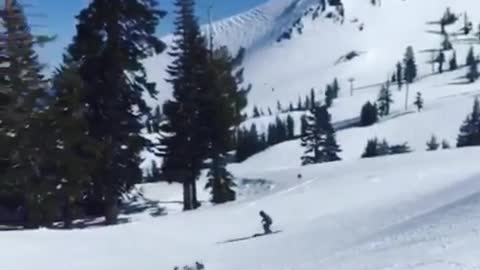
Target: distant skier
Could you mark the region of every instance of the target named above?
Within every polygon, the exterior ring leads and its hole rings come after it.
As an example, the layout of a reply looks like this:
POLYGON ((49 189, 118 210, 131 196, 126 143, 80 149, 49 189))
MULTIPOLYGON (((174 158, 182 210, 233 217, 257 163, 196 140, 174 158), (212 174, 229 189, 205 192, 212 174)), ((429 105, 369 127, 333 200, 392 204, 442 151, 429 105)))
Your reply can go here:
POLYGON ((259 214, 262 218, 262 223, 264 231, 265 234, 269 234, 272 233, 270 226, 271 226, 273 222, 271 217, 264 212, 265 211, 260 211, 259 214))

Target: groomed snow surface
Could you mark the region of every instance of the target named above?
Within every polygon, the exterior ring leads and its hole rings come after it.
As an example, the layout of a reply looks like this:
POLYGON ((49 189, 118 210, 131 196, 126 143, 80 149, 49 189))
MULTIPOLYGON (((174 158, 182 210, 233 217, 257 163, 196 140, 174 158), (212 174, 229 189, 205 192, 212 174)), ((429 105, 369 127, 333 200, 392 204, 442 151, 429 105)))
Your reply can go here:
POLYGON ((0 265, 2 269, 35 270, 63 269, 78 270, 116 269, 121 270, 139 269, 146 270, 171 269, 176 265, 189 264, 197 260, 203 262, 210 270, 279 269, 436 269, 478 269, 480 241, 480 186, 479 147, 466 149, 401 155, 375 159, 349 161, 330 164, 262 172, 251 172, 238 166, 232 169, 238 177, 267 179, 276 185, 273 189, 262 194, 242 198, 236 202, 221 206, 205 207, 193 212, 172 214, 163 217, 134 219, 131 223, 112 227, 67 231, 28 231, 3 233, 1 242, 2 258, 0 265), (217 244, 224 240, 251 235, 261 231, 258 213, 262 208, 274 218, 274 229, 282 229, 282 233, 235 243, 217 244))

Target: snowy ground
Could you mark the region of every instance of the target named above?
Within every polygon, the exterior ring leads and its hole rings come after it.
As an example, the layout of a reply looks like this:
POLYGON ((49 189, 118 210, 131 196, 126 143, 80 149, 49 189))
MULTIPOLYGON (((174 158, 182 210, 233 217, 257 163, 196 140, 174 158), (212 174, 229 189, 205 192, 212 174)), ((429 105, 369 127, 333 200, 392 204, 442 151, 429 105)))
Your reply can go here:
MULTIPOLYGON (((240 166, 234 169, 236 176, 265 178, 276 184, 273 190, 244 198, 234 203, 215 207, 206 207, 194 212, 172 214, 156 218, 140 218, 130 223, 113 227, 70 231, 51 231, 47 230, 3 233, 0 248, 2 252, 1 269, 36 270, 62 269, 81 270, 111 269, 124 270, 135 268, 144 270, 173 269, 174 265, 187 264, 200 259, 210 270, 280 269, 478 269, 480 262, 478 255, 480 244, 480 170, 478 166, 479 148, 401 155, 369 160, 339 162, 323 165, 262 172, 252 172, 240 166), (251 235, 261 230, 257 213, 262 208, 274 217, 274 228, 284 230, 279 234, 237 243, 217 244, 224 240, 251 235), (302 180, 296 177, 301 172, 302 180)), ((157 192, 147 186, 153 196, 157 192)))
MULTIPOLYGON (((459 149, 425 152, 425 143, 433 133, 454 145, 460 124, 471 109, 474 97, 480 94, 480 84, 456 84, 466 71, 459 71, 427 77, 411 86, 408 110, 404 109, 405 90, 399 91, 392 85, 395 101, 392 116, 371 127, 346 129, 336 133, 344 161, 307 167, 299 167, 301 150, 299 141, 291 141, 272 147, 240 164, 232 164, 230 168, 239 181, 239 201, 212 207, 207 201, 210 195, 203 188, 205 181, 204 176, 198 184, 204 207, 194 212, 181 213, 181 187, 177 185, 157 184, 140 185, 136 191, 144 196, 137 203, 164 207, 166 215, 154 216, 153 208, 141 213, 124 215, 130 222, 117 226, 68 231, 43 230, 2 233, 0 269, 31 270, 67 269, 72 270, 159 270, 171 270, 175 266, 202 261, 208 270, 294 270, 342 269, 349 270, 480 270, 480 148, 459 149), (364 160, 359 159, 367 140, 376 136, 394 143, 408 142, 415 153, 364 160), (278 234, 236 243, 217 244, 224 240, 248 236, 261 231, 258 210, 264 210, 273 216, 275 229, 284 230, 278 234), (417 113, 411 104, 417 91, 421 92, 425 100, 425 110, 417 113)), ((343 90, 330 111, 336 124, 359 116, 361 106, 367 101, 376 99, 379 87, 393 71, 395 63, 402 59, 406 45, 415 47, 421 76, 429 75, 431 67, 425 63, 430 56, 419 51, 438 47, 442 38, 425 32, 437 28, 424 22, 439 19, 448 5, 456 13, 468 12, 475 26, 480 18, 480 5, 474 0, 383 0, 382 7, 371 7, 369 1, 343 0, 346 10, 345 24, 339 24, 323 17, 313 22, 309 17, 302 18, 303 34, 276 44, 275 39, 318 0, 272 0, 261 6, 213 25, 216 41, 235 50, 244 45, 248 50, 245 62, 245 78, 254 85, 249 98, 250 112, 253 105, 274 107, 278 99, 285 105, 307 94, 313 86, 320 97, 325 85, 338 77, 343 90), (351 62, 334 65, 336 59, 352 50, 365 51, 363 55, 351 62), (357 90, 351 98, 348 88, 349 77, 354 77, 357 90), (358 27, 362 22, 365 27, 362 32, 358 27)), ((149 75, 159 83, 162 101, 170 96, 169 86, 164 83, 164 67, 169 63, 165 55, 147 61, 149 75)), ((275 116, 247 120, 244 124, 248 128, 253 122, 263 131, 275 116)), ((459 42, 454 44, 460 65, 464 62, 468 45, 459 42)), ((446 30, 456 32, 462 25, 461 21, 446 30)), ((300 113, 294 113, 298 133, 300 113)))

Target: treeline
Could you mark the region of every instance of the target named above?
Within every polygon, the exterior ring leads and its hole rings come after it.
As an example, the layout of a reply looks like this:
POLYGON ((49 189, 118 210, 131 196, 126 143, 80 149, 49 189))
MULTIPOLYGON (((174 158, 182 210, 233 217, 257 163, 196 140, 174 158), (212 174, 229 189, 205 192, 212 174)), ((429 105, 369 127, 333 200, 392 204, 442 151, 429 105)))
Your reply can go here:
POLYGON ((284 121, 279 117, 276 118, 275 122, 268 125, 267 133, 258 132, 256 124, 251 125, 250 129, 242 128, 237 132, 236 161, 241 162, 271 146, 296 138, 295 129, 295 122, 292 116, 288 115, 284 121))
MULTIPOLYGON (((283 105, 280 101, 277 101, 276 110, 277 113, 286 113, 298 111, 307 111, 318 105, 321 99, 317 97, 316 91, 313 87, 309 93, 303 97, 303 98, 299 96, 296 104, 290 102, 288 106, 283 105)), ((325 96, 323 100, 328 107, 332 106, 334 99, 338 98, 340 90, 340 86, 336 77, 331 84, 327 84, 324 92, 325 96)), ((256 106, 254 106, 251 114, 252 118, 256 118, 267 115, 272 116, 274 111, 269 107, 265 110, 256 106)))
POLYGON ((5 27, 0 30, 0 111, 2 120, 0 124, 0 222, 35 228, 61 222, 67 228, 72 226, 73 220, 91 216, 104 216, 107 225, 117 223, 123 196, 129 192, 134 185, 143 181, 141 152, 148 148, 164 159, 161 165, 154 165, 147 177, 151 180, 161 177, 169 181, 182 183, 184 191, 184 210, 198 208, 196 181, 201 169, 208 168, 208 188, 212 193, 212 203, 222 203, 235 199, 233 176, 226 170, 226 159, 235 142, 235 128, 246 118, 241 112, 247 104, 246 96, 250 88, 241 88, 243 71, 239 66, 245 53, 242 49, 234 58, 225 47, 217 48, 209 45, 201 34, 194 12, 194 0, 176 0, 175 41, 169 53, 173 60, 168 67, 169 82, 173 87, 173 97, 162 106, 152 109, 145 103, 145 94, 155 98, 158 90, 155 84, 148 81, 143 60, 164 51, 167 46, 156 37, 156 28, 165 13, 159 9, 156 1, 120 0, 113 1, 93 0, 77 17, 77 32, 64 54, 63 60, 48 82, 42 75, 42 67, 35 52, 36 38, 31 32, 21 5, 16 0, 1 12, 5 27), (160 141, 149 141, 144 132, 156 133, 160 141))
POLYGON ((149 144, 141 133, 146 128, 144 119, 151 113, 143 98, 144 94, 155 96, 157 92, 154 84, 148 82, 142 62, 146 58, 163 51, 166 47, 155 35, 156 26, 165 13, 159 9, 155 1, 136 1, 130 0, 108 1, 93 0, 77 17, 77 32, 64 54, 63 61, 53 74, 51 81, 47 81, 42 75, 42 67, 34 50, 38 39, 32 34, 22 7, 18 1, 12 1, 0 13, 4 26, 0 31, 0 111, 2 120, 0 126, 0 205, 3 210, 0 218, 2 223, 12 223, 30 228, 50 226, 57 221, 63 221, 64 227, 70 227, 74 219, 92 215, 104 215, 107 224, 116 223, 122 195, 142 179, 140 152, 149 144))

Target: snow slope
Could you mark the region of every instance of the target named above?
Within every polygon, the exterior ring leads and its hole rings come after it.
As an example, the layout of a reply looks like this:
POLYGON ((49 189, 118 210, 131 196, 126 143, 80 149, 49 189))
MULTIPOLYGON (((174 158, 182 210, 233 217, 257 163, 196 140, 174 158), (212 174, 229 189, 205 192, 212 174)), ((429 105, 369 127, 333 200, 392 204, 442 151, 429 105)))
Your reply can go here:
MULTIPOLYGON (((366 101, 375 101, 382 83, 386 81, 394 71, 396 63, 402 60, 406 47, 411 45, 415 49, 420 79, 412 85, 409 97, 409 110, 404 109, 405 91, 400 92, 394 91, 393 115, 375 127, 342 131, 337 135, 344 152, 342 158, 359 158, 367 139, 375 136, 384 137, 394 142, 408 142, 415 150, 422 150, 427 139, 433 134, 454 144, 457 130, 471 105, 471 97, 475 95, 478 85, 460 85, 466 70, 431 76, 432 68, 428 62, 432 56, 427 50, 440 48, 443 37, 426 31, 439 31, 439 25, 428 25, 426 22, 439 20, 448 7, 459 16, 466 11, 475 26, 480 22, 480 4, 470 0, 434 0, 412 1, 394 0, 382 1, 382 6, 371 6, 370 1, 342 0, 346 9, 344 24, 326 15, 336 10, 330 6, 314 20, 312 12, 318 5, 318 0, 271 0, 264 4, 244 13, 214 23, 211 28, 204 26, 205 31, 213 30, 217 44, 228 45, 234 52, 240 47, 248 48, 244 64, 246 81, 254 86, 249 96, 249 106, 245 111, 250 114, 254 105, 266 112, 268 106, 276 113, 276 104, 279 100, 285 108, 291 101, 295 106, 299 97, 303 98, 314 87, 317 97, 323 97, 325 85, 338 78, 341 86, 340 96, 330 110, 334 125, 358 119, 361 108, 366 101), (421 92, 425 99, 426 111, 421 114, 410 114, 415 92, 421 92), (291 28, 296 23, 301 26, 301 34, 293 28, 291 39, 277 40, 280 35, 291 28), (336 63, 339 58, 354 50, 363 53, 358 57, 346 62, 336 63), (354 78, 354 95, 350 96, 349 78, 354 78)), ((161 93, 159 100, 151 103, 161 102, 170 96, 170 86, 164 82, 165 74, 163 68, 171 60, 164 54, 146 61, 150 76, 158 82, 161 93)), ((292 141, 276 147, 260 155, 270 155, 279 159, 283 156, 296 156, 293 164, 297 164, 301 151, 292 141)), ((468 36, 451 37, 459 64, 464 64, 467 52, 471 45, 463 40, 476 38, 473 33, 468 36)), ((266 132, 268 125, 274 122, 277 115, 249 119, 241 125, 247 128, 256 123, 257 130, 266 132)), ((463 26, 463 16, 455 25, 447 26, 447 32, 456 34, 463 26)), ((301 112, 292 113, 296 123, 296 132, 299 133, 301 112)), ((276 166, 292 165, 290 158, 286 158, 276 166)), ((448 50, 445 57, 449 59, 453 52, 448 50)), ((283 120, 287 114, 279 114, 283 120)), ((250 162, 258 163, 256 157, 250 162)), ((168 35, 167 42, 172 39, 168 35)), ((479 45, 474 45, 478 51, 479 45)))
POLYGON ((67 231, 54 231, 46 230, 2 233, 1 253, 0 268, 21 270, 34 269, 40 270, 63 269, 80 270, 115 269, 119 270, 140 269, 144 270, 171 269, 176 265, 193 263, 196 259, 202 261, 209 270, 278 269, 437 269, 477 269, 479 264, 480 222, 479 210, 480 172, 477 161, 480 156, 480 148, 471 148, 433 153, 421 153, 393 156, 385 158, 342 162, 283 170, 256 172, 241 167, 233 168, 238 177, 259 177, 273 181, 276 185, 272 191, 218 207, 206 207, 194 212, 168 215, 163 217, 145 219, 113 227, 67 231), (226 244, 216 243, 224 240, 250 235, 261 230, 257 214, 261 208, 274 217, 274 228, 284 230, 279 234, 247 241, 226 244), (298 173, 302 174, 302 179, 297 178, 298 173))
MULTIPOLYGON (((332 6, 314 20, 308 9, 317 7, 319 0, 272 0, 247 12, 214 23, 211 28, 204 26, 206 32, 212 29, 217 44, 226 45, 235 53, 240 46, 248 49, 244 63, 246 82, 252 83, 253 89, 249 97, 250 109, 255 105, 264 108, 268 106, 275 108, 277 99, 286 105, 290 101, 294 102, 313 88, 320 93, 325 89, 325 85, 338 76, 345 97, 349 94, 348 78, 355 78, 356 87, 384 82, 392 73, 397 62, 402 60, 406 47, 410 45, 416 50, 420 75, 430 74, 431 69, 430 65, 425 64, 431 57, 430 53, 422 53, 421 50, 438 49, 443 38, 439 35, 429 34, 427 30, 439 30, 439 25, 427 25, 426 22, 439 20, 448 6, 452 8, 452 12, 462 14, 467 11, 475 26, 480 16, 480 4, 471 0, 425 0, 421 1, 383 0, 381 6, 371 6, 370 1, 344 0, 345 15, 344 24, 326 17, 327 12, 332 12, 332 6), (300 19, 303 34, 293 31, 292 38, 277 42, 278 37, 300 19), (349 62, 335 64, 339 58, 354 50, 363 53, 349 62), (363 31, 358 30, 363 23, 363 31)), ((164 82, 165 76, 164 68, 171 60, 166 53, 147 61, 147 69, 151 78, 157 82, 161 91, 160 102, 170 97, 170 86, 164 82)), ((455 45, 459 61, 463 63, 469 45, 460 42, 455 45)), ((447 31, 456 33, 463 25, 462 18, 454 25, 448 27, 447 31)), ((165 40, 170 44, 172 37, 166 36, 165 40)))
MULTIPOLYGON (((462 70, 429 77, 411 86, 411 92, 408 103, 410 109, 404 110, 405 98, 405 90, 400 92, 393 88, 395 102, 392 106, 393 111, 391 116, 370 127, 358 127, 337 131, 337 140, 342 149, 341 157, 345 160, 352 160, 359 159, 365 148, 367 141, 375 137, 381 139, 385 138, 391 144, 401 144, 407 142, 413 151, 426 151, 426 142, 434 135, 440 140, 447 140, 451 146, 455 146, 460 126, 472 109, 474 97, 480 97, 480 86, 476 84, 454 84, 457 78, 465 74, 466 70, 462 70), (422 93, 425 103, 425 107, 421 112, 417 112, 413 104, 417 90, 422 93)), ((242 165, 249 168, 257 167, 261 170, 282 168, 300 165, 304 149, 300 145, 300 140, 293 140, 274 146, 248 159, 242 165), (258 166, 262 161, 274 159, 277 162, 258 166)), ((376 91, 367 91, 360 95, 343 99, 339 107, 336 103, 330 111, 334 122, 339 122, 358 117, 360 111, 349 111, 343 108, 348 107, 355 107, 361 99, 361 104, 367 100, 375 101, 376 91)))

